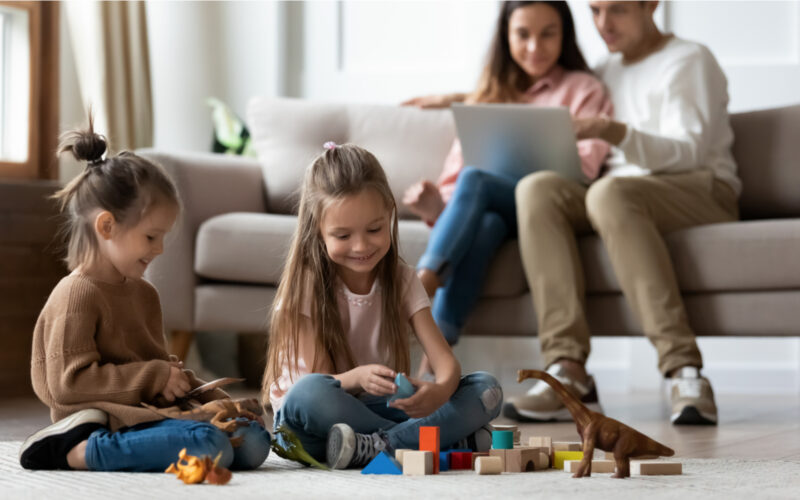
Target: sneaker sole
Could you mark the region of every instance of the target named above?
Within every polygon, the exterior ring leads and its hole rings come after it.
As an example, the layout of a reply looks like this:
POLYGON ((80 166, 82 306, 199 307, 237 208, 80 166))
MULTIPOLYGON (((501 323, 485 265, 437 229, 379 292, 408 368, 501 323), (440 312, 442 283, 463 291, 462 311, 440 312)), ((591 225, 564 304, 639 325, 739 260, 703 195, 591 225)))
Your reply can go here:
POLYGON ((75 413, 35 433, 27 438, 23 443, 18 454, 20 461, 24 452, 32 445, 49 437, 58 435, 66 432, 81 425, 89 423, 95 423, 104 426, 108 424, 108 417, 106 413, 100 410, 94 409, 90 409, 75 413))
MULTIPOLYGON (((574 421, 567 408, 562 408, 558 410, 549 412, 538 412, 529 410, 519 409, 511 403, 505 403, 503 407, 503 415, 507 418, 522 422, 541 422, 564 421, 574 421)), ((599 413, 603 413, 601 406, 597 403, 582 403, 589 409, 599 413)))
POLYGON ((355 436, 352 430, 348 427, 341 426, 337 424, 331 428, 327 439, 326 450, 326 462, 329 468, 334 469, 345 469, 349 464, 352 458, 354 451, 354 446, 349 443, 355 441, 355 436))
POLYGON ((671 423, 674 425, 717 425, 717 419, 716 415, 711 414, 699 411, 695 406, 686 406, 679 412, 672 414, 671 419, 671 423))

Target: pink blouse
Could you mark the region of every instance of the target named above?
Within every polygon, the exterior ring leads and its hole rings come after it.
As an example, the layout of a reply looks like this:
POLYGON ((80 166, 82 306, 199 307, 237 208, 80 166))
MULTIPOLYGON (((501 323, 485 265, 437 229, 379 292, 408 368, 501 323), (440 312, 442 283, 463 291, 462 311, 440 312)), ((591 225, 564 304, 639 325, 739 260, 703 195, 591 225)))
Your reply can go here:
MULTIPOLYGON (((574 117, 589 117, 601 115, 612 116, 613 108, 608 92, 600 80, 585 71, 566 71, 560 66, 556 66, 548 74, 541 78, 525 92, 521 102, 539 106, 567 106, 574 117)), ((582 169, 587 179, 592 180, 598 176, 600 169, 610 150, 609 144, 599 139, 586 139, 578 141, 577 146, 582 165, 582 169)), ((439 190, 445 202, 449 201, 455 188, 455 182, 464 165, 460 141, 456 138, 444 164, 443 170, 438 180, 439 190)))

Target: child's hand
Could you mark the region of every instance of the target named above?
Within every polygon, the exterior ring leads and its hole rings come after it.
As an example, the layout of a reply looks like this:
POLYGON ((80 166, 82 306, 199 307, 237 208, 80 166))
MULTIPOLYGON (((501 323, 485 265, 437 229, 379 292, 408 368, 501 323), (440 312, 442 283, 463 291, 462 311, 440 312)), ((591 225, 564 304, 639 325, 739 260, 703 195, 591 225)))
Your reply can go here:
POLYGON ((170 366, 170 374, 166 385, 161 393, 167 401, 172 402, 177 398, 184 397, 191 388, 188 377, 184 372, 183 369, 171 363, 170 366))
POLYGON ((427 222, 434 223, 444 209, 445 204, 438 189, 435 184, 427 180, 423 180, 410 186, 404 193, 403 202, 409 209, 413 213, 427 222))
POLYGON ((369 394, 377 396, 384 396, 394 394, 397 388, 393 381, 396 375, 395 371, 385 366, 377 364, 362 365, 354 369, 356 372, 356 378, 360 387, 369 394))
POLYGON ((431 414, 444 404, 450 397, 441 385, 408 377, 409 381, 418 389, 413 396, 407 398, 395 400, 389 406, 404 411, 410 418, 422 418, 431 414))

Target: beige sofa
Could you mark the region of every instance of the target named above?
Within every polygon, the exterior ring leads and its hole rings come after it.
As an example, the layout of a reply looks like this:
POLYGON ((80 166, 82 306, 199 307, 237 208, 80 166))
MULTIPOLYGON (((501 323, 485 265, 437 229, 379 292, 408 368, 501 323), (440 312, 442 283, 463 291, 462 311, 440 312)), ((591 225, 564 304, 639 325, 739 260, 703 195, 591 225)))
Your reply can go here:
MULTIPOLYGON (((397 199, 409 184, 421 178, 436 179, 455 134, 450 111, 428 111, 388 106, 319 103, 288 99, 254 99, 248 107, 248 121, 260 159, 247 159, 218 155, 146 150, 140 152, 166 167, 178 184, 185 208, 176 232, 169 237, 164 255, 154 261, 146 275, 160 291, 166 327, 174 331, 263 331, 295 223, 292 213, 303 171, 327 140, 356 143, 374 152, 384 166, 397 199)), ((706 225, 666 235, 692 326, 699 335, 770 336, 794 336, 800 334, 800 106, 732 115, 736 139, 734 150, 744 187, 740 202, 742 222, 706 225)), ((466 335, 535 336, 536 320, 515 240, 504 244, 491 266, 482 297, 464 329, 466 335)), ((587 280, 587 315, 593 335, 641 335, 641 329, 624 300, 600 238, 592 235, 580 239, 580 249, 587 280)), ((401 208, 400 235, 401 254, 407 262, 414 264, 423 252, 429 233, 428 227, 401 208)))

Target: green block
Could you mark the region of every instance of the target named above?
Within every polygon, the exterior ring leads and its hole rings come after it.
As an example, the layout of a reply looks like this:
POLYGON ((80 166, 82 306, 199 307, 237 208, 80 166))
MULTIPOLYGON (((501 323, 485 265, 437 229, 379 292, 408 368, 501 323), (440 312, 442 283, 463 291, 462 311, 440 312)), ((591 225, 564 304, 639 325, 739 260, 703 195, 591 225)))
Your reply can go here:
POLYGON ((514 435, 513 431, 492 431, 492 449, 513 449, 514 435))

